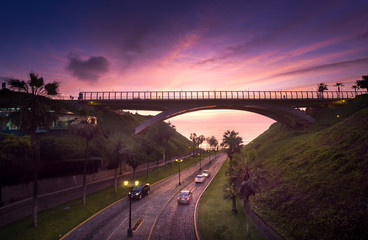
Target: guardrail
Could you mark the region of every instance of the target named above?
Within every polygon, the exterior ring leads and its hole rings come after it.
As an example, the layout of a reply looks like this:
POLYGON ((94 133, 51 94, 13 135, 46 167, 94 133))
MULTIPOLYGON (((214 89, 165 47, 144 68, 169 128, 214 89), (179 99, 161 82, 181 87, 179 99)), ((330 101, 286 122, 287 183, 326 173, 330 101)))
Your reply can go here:
POLYGON ((366 91, 327 91, 323 92, 313 91, 124 91, 120 92, 114 91, 108 92, 80 92, 79 95, 78 100, 212 100, 216 99, 223 100, 233 100, 250 99, 254 100, 259 99, 334 99, 345 99, 355 97, 362 94, 366 94, 366 91))

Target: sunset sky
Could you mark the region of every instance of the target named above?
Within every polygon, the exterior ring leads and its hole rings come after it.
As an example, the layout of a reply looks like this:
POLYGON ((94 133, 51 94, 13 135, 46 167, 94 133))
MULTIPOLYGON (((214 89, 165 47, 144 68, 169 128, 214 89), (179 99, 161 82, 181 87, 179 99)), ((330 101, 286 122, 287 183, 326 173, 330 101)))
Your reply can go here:
MULTIPOLYGON (((176 90, 314 90, 319 82, 327 83, 329 90, 335 90, 334 83, 344 82, 343 90, 350 90, 353 83, 368 71, 368 1, 294 1, 203 1, 199 0, 163 1, 156 0, 104 1, 30 1, 2 0, 0 4, 0 77, 2 81, 11 78, 27 80, 30 71, 43 75, 46 82, 59 81, 61 96, 77 96, 79 91, 176 90)), ((268 128, 274 121, 253 113, 225 110, 196 112, 175 117, 170 120, 182 134, 189 138, 191 132, 208 136, 214 135, 221 142, 223 132, 229 129, 237 131, 247 143, 268 128)))

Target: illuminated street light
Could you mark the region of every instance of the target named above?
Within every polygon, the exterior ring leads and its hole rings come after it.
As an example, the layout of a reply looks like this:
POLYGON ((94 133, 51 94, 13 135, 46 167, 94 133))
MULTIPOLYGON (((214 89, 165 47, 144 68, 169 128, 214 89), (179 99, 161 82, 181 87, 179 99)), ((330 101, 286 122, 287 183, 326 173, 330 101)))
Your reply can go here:
POLYGON ((178 174, 179 178, 179 182, 178 185, 181 185, 180 176, 180 163, 184 162, 183 161, 182 159, 178 160, 179 159, 174 160, 178 163, 179 175, 178 174))
MULTIPOLYGON (((128 194, 129 200, 129 226, 127 231, 127 235, 128 237, 132 237, 133 234, 131 226, 131 202, 132 197, 131 199, 131 194, 130 190, 128 194)), ((134 185, 132 185, 132 184, 128 182, 130 181, 125 181, 123 182, 124 186, 124 187, 128 187, 131 191, 133 186, 137 186, 139 185, 139 181, 135 180, 137 181, 134 181, 134 185)))

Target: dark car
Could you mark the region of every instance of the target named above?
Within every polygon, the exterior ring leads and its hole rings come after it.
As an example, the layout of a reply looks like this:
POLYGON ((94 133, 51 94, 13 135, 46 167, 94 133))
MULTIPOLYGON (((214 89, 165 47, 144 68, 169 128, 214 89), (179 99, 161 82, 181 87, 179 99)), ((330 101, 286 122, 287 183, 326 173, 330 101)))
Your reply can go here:
POLYGON ((179 196, 177 198, 179 204, 182 203, 190 203, 192 192, 188 190, 182 190, 179 194, 179 196))
POLYGON ((140 199, 144 196, 149 194, 150 192, 150 184, 146 183, 148 184, 138 186, 133 188, 129 193, 129 197, 135 199, 140 199))

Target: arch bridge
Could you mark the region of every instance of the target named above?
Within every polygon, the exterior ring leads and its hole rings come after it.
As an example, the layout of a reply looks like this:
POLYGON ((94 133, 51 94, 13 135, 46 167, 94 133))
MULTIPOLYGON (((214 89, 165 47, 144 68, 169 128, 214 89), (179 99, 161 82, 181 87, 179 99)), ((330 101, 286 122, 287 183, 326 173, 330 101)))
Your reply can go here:
POLYGON ((78 101, 97 106, 106 107, 117 110, 147 110, 160 111, 162 112, 148 119, 136 128, 135 133, 138 134, 152 125, 158 122, 183 114, 200 110, 227 109, 248 111, 260 114, 266 116, 291 127, 306 127, 315 123, 315 119, 301 109, 308 107, 323 105, 331 103, 344 103, 347 99, 354 98, 359 95, 368 93, 361 91, 327 91, 323 92, 313 91, 124 91, 120 92, 114 91, 108 92, 83 92, 79 93, 78 101))

